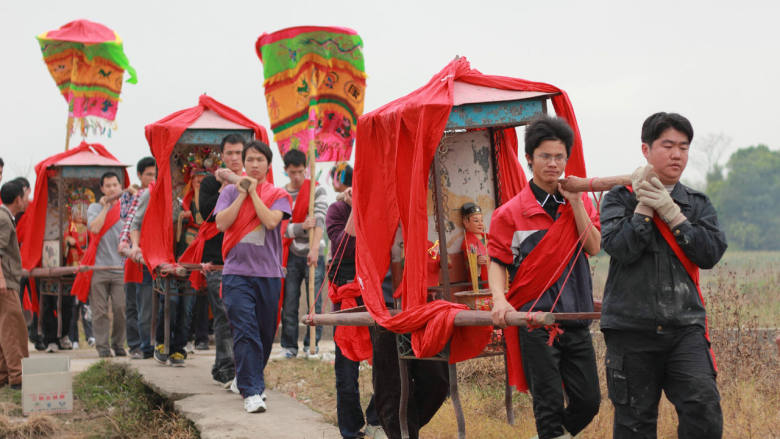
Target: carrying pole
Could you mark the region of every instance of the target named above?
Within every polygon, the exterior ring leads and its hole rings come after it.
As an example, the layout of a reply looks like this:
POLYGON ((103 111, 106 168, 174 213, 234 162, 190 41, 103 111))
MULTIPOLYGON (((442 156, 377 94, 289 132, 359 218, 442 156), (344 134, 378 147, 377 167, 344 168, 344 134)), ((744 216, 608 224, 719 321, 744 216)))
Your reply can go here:
MULTIPOLYGON (((314 132, 314 128, 316 121, 316 112, 311 108, 309 117, 310 129, 310 138, 309 147, 307 153, 310 178, 308 208, 308 215, 314 216, 314 207, 316 187, 315 184, 316 159, 316 146, 314 132)), ((315 271, 317 267, 317 262, 308 266, 308 291, 309 313, 314 315, 315 307, 315 271)), ((316 326, 310 326, 309 331, 309 353, 312 355, 316 354, 317 341, 316 340, 316 326)), ((313 248, 315 236, 315 227, 308 229, 309 249, 313 248)))

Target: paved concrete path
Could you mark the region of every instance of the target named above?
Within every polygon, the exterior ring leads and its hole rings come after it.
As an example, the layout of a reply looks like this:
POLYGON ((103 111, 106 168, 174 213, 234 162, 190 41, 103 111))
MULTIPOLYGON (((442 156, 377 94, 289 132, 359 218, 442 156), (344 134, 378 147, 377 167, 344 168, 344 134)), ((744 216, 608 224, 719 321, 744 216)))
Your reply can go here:
MULTIPOLYGON (((324 421, 322 416, 285 394, 270 390, 266 390, 268 409, 265 413, 249 414, 244 411, 242 397, 225 390, 211 379, 211 370, 215 353, 213 349, 206 351, 198 351, 189 357, 185 367, 170 367, 160 365, 153 360, 130 360, 125 357, 113 358, 112 361, 124 362, 138 370, 146 384, 156 392, 174 402, 175 409, 195 424, 203 439, 220 438, 241 438, 318 439, 341 438, 337 427, 324 421)), ((64 351, 54 354, 38 352, 30 345, 30 356, 66 355, 71 357, 71 370, 74 374, 85 370, 99 359, 94 348, 84 348, 73 351, 64 351)), ((326 356, 333 350, 333 343, 322 340, 319 347, 326 356)), ((271 354, 277 356, 281 348, 276 343, 271 354)))

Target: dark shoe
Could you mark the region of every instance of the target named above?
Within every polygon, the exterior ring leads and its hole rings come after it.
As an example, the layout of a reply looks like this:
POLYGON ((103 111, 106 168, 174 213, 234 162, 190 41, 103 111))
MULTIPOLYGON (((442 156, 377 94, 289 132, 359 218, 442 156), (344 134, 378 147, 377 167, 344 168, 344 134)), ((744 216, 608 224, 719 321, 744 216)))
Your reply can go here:
POLYGON ((110 351, 98 351, 98 354, 100 358, 109 358, 112 356, 110 351))
POLYGON ((114 349, 114 353, 116 357, 123 357, 127 356, 127 352, 122 348, 117 348, 119 349, 114 349))
POLYGON ((184 365, 185 356, 181 353, 177 352, 172 354, 168 357, 168 362, 170 366, 177 367, 183 367, 184 365))
POLYGON ((161 344, 156 347, 153 355, 156 362, 157 362, 162 365, 167 365, 168 361, 168 355, 163 353, 164 351, 164 345, 161 344))
POLYGON ((197 344, 196 342, 195 349, 198 350, 209 350, 209 346, 207 342, 198 342, 197 344))
POLYGON ((18 384, 10 384, 9 388, 10 387, 13 390, 21 390, 22 388, 22 384, 20 383, 16 383, 18 384))
POLYGON ((35 344, 35 349, 38 351, 45 351, 47 346, 41 341, 36 341, 35 344))

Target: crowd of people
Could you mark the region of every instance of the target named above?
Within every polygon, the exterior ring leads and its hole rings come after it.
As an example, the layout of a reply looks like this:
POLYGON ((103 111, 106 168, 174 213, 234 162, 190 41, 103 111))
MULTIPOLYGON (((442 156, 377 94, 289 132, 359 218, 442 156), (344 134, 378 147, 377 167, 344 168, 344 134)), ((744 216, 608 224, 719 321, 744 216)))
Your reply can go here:
MULTIPOLYGON (((648 163, 633 172, 631 186, 616 186, 606 194, 598 210, 587 194, 568 191, 559 183, 572 149, 574 133, 564 120, 552 117, 539 118, 525 129, 525 158, 533 177, 515 197, 494 210, 490 224, 485 224, 481 207, 469 202, 460 208, 464 229, 464 253, 474 252, 469 273, 490 285, 494 326, 517 334, 506 347, 520 349, 521 374, 530 393, 539 438, 569 439, 584 429, 599 411, 601 395, 589 320, 572 320, 555 327, 508 329, 506 313, 516 311, 593 312, 594 304, 588 256, 604 250, 611 256, 601 315, 601 331, 605 334, 608 395, 614 406, 614 438, 654 438, 661 390, 677 408, 680 438, 720 438, 723 422, 696 268, 712 268, 724 253, 727 245, 708 197, 680 183, 694 129, 685 117, 672 113, 655 113, 645 121, 641 131, 642 152, 648 163), (527 269, 551 254, 545 266, 562 268, 540 296, 518 302, 514 292, 525 279, 548 272, 527 269), (564 247, 569 238, 578 251, 561 257, 557 248, 564 247)), ((27 356, 27 337, 40 351, 72 350, 79 341, 78 321, 82 321, 84 336, 100 357, 123 356, 183 367, 192 349, 208 349, 209 326, 217 349, 211 377, 241 396, 247 413, 265 412, 268 406, 264 373, 276 332, 281 323, 281 359, 299 356, 299 305, 302 290, 307 295, 312 271, 315 292, 331 290, 334 311, 340 309, 345 298, 340 288, 355 281, 355 224, 352 213, 352 168, 342 163, 330 171, 338 201, 328 206, 326 189, 306 177, 306 155, 292 149, 281 158, 290 183, 278 188, 268 181, 273 155, 268 145, 229 134, 218 147, 223 168, 191 177, 195 196, 171 205, 178 230, 193 229, 190 237, 183 231, 175 243, 178 260, 203 264, 204 272, 172 281, 171 291, 204 293, 171 295, 169 347, 166 351, 162 309, 153 317, 152 275, 143 262, 142 233, 146 214, 157 171, 153 157, 142 158, 136 168, 140 186, 122 192, 119 175, 108 171, 99 179, 103 197, 89 206, 82 220, 92 238, 87 245, 77 231, 65 241, 83 251, 82 259, 66 263, 125 268, 93 272, 88 280, 88 294, 82 296, 79 278, 61 307, 62 337, 58 337, 51 297, 42 296, 39 315, 23 315, 20 295, 25 287, 15 226, 29 202, 30 186, 22 177, 2 184, 0 214, 0 384, 21 385, 21 358, 27 356), (37 334, 37 318, 42 319, 43 334, 37 334), (149 327, 157 319, 153 343, 149 327), (308 209, 313 190, 314 209, 308 209), (328 256, 324 238, 331 242, 328 256)), ((374 393, 364 411, 357 382, 360 363, 348 359, 336 344, 335 363, 338 426, 342 437, 399 437, 400 372, 395 334, 380 327, 372 328, 374 393)), ((403 367, 411 385, 406 423, 411 438, 431 419, 448 395, 449 379, 445 363, 418 361, 403 367)), ((393 293, 400 283, 404 252, 400 225, 383 289, 386 305, 394 306, 393 293)), ((302 348, 306 356, 319 356, 320 326, 313 340, 306 331, 302 348)), ((316 294, 315 312, 321 312, 321 294, 316 294)))

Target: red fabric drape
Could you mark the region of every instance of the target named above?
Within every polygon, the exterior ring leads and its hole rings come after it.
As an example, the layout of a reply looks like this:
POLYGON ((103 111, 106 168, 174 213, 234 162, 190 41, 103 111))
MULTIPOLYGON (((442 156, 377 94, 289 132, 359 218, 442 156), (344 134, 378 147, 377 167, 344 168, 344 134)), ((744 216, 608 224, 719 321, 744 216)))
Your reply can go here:
MULTIPOLYGON (((108 211, 103 225, 97 234, 89 232, 89 245, 85 254, 81 260, 80 265, 89 266, 94 264, 100 241, 107 231, 119 221, 120 217, 120 208, 118 200, 112 208, 108 211)), ((76 276, 71 291, 71 295, 76 296, 80 302, 86 303, 90 292, 91 281, 94 271, 90 270, 83 272, 79 272, 76 276)))
MULTIPOLYGON (((178 260, 183 263, 201 263, 206 242, 216 236, 220 232, 214 222, 205 222, 201 224, 196 237, 182 254, 178 260)), ((197 291, 201 289, 205 286, 205 277, 201 271, 193 271, 189 277, 192 287, 197 291)))
MULTIPOLYGON (((205 95, 201 95, 197 106, 178 111, 145 127, 145 135, 158 166, 158 174, 157 183, 151 190, 149 203, 141 230, 140 243, 147 266, 153 271, 160 263, 173 263, 175 260, 173 252, 173 226, 172 213, 173 191, 170 164, 170 157, 177 142, 186 129, 191 125, 208 109, 213 111, 223 118, 253 130, 256 139, 268 144, 268 138, 265 128, 252 121, 237 111, 205 95)), ((274 182, 270 168, 266 181, 274 182)))
POLYGON ((127 258, 125 262, 124 277, 124 283, 143 283, 143 276, 142 265, 139 264, 127 258))
MULTIPOLYGON (((20 238, 21 246, 22 265, 25 269, 30 270, 40 265, 47 211, 48 199, 48 168, 61 160, 81 152, 91 152, 98 155, 116 160, 115 156, 110 153, 103 145, 96 143, 89 144, 83 140, 78 146, 67 151, 52 156, 40 162, 35 166, 36 180, 33 199, 22 218, 17 228, 17 232, 20 238)), ((32 297, 25 298, 25 308, 32 311, 37 312, 37 299, 33 293, 32 297)), ((129 175, 124 169, 124 187, 129 186, 129 175)))
MULTIPOLYGON (((368 327, 364 326, 337 326, 334 330, 334 340, 341 350, 344 356, 354 361, 359 361, 372 358, 372 345, 369 332, 368 327)), ((357 298, 361 296, 361 291, 359 285, 354 282, 338 286, 331 282, 329 286, 328 296, 332 303, 341 305, 340 309, 347 309, 357 307, 357 298)))
MULTIPOLYGON (((453 84, 456 80, 472 84, 507 90, 521 90, 560 93, 552 98, 555 113, 566 120, 574 131, 575 139, 566 170, 567 175, 586 176, 580 135, 571 104, 565 92, 552 85, 512 78, 484 75, 473 69, 465 58, 458 58, 449 64, 423 87, 360 118, 358 126, 354 179, 357 244, 356 258, 358 279, 366 306, 377 323, 395 332, 412 332, 412 346, 416 355, 422 357, 436 354, 452 336, 450 362, 462 361, 480 353, 490 338, 491 327, 453 328, 454 315, 466 307, 443 301, 426 303, 425 268, 427 233, 426 191, 431 163, 453 105, 453 84), (390 251, 398 220, 402 221, 406 256, 404 276, 400 288, 404 311, 394 317, 389 314, 382 298, 381 282, 389 265, 390 251)), ((521 169, 500 169, 502 183, 510 177, 513 185, 500 195, 503 200, 514 195, 510 190, 521 188, 525 182, 518 179, 522 175, 521 169)), ((511 163, 512 159, 505 157, 498 163, 511 163)))

